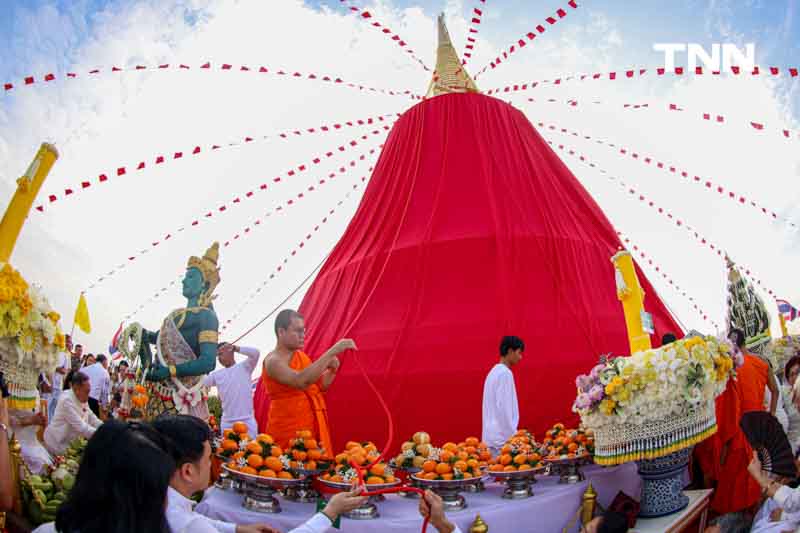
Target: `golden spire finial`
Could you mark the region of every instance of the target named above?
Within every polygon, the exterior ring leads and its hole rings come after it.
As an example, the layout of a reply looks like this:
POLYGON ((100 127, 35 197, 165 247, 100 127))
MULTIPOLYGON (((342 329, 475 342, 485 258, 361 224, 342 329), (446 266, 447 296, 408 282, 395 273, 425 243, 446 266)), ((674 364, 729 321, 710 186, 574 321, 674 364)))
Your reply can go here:
POLYGON ((477 86, 463 66, 453 45, 444 20, 444 14, 440 14, 438 18, 438 42, 436 66, 426 97, 431 97, 443 94, 470 92, 480 92, 477 86))
POLYGON ((201 273, 205 282, 208 284, 207 290, 200 296, 199 305, 206 308, 214 298, 213 292, 220 281, 220 277, 218 264, 219 250, 219 242, 214 242, 210 248, 208 248, 202 259, 192 255, 187 264, 187 269, 192 268, 197 268, 201 273))

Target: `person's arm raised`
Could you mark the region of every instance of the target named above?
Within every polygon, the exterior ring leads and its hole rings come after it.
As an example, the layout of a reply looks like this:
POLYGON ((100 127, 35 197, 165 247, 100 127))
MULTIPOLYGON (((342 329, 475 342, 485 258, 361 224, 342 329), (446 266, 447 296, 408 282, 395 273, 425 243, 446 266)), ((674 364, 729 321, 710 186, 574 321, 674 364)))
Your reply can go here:
POLYGON ((284 385, 299 389, 305 389, 310 385, 317 382, 330 365, 332 360, 339 354, 349 349, 357 350, 357 348, 354 342, 350 339, 343 339, 339 341, 319 358, 306 368, 298 372, 293 370, 287 365, 276 358, 271 356, 266 359, 266 369, 269 376, 273 379, 284 385))

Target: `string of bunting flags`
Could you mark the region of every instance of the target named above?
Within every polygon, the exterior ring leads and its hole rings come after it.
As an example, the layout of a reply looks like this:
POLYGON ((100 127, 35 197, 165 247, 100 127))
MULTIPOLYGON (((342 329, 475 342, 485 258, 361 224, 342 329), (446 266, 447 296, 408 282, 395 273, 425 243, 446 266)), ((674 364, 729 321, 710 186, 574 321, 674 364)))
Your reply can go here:
POLYGON ((431 71, 423 60, 410 48, 407 42, 389 28, 376 20, 371 12, 363 9, 355 5, 349 0, 339 0, 348 10, 357 15, 359 19, 369 23, 373 27, 379 30, 388 37, 400 47, 404 49, 406 53, 426 71, 431 71))
MULTIPOLYGON (((507 51, 502 52, 502 60, 499 55, 492 61, 481 69, 475 76, 476 81, 488 68, 495 69, 513 54, 527 45, 525 38, 532 42, 537 37, 537 33, 542 35, 546 30, 544 23, 540 23, 535 28, 536 32, 530 31, 525 35, 513 44, 509 46, 507 51)), ((558 8, 554 15, 546 18, 545 21, 548 25, 554 25, 560 20, 567 16, 567 11, 562 8, 558 8)), ((577 9, 579 6, 575 0, 569 0, 566 5, 573 9, 577 9)))
MULTIPOLYGON (((183 273, 167 285, 155 292, 152 296, 142 303, 133 311, 127 314, 124 320, 128 321, 151 303, 155 301, 171 287, 182 280, 183 273)), ((295 256, 298 250, 304 247, 306 241, 310 240, 311 236, 319 230, 321 224, 327 223, 328 216, 334 214, 335 208, 327 216, 308 233, 304 239, 299 242, 297 248, 293 249, 276 269, 276 273, 282 271, 283 267, 288 261, 289 258, 295 256)), ((359 182, 353 185, 352 190, 348 191, 348 195, 358 187, 359 183, 363 183, 367 177, 361 177, 359 182)), ((238 235, 225 242, 224 247, 228 247, 238 239, 238 235)), ((295 203, 291 199, 285 203, 287 208, 295 203)), ((279 206, 272 212, 277 213, 283 209, 279 206)), ((276 276, 274 273, 267 279, 272 279, 276 276)), ((232 319, 226 322, 223 328, 232 321, 232 319)), ((329 176, 329 179, 335 178, 335 174, 329 176)), ((373 149, 369 154, 373 154, 377 151, 373 149)), ((373 167, 370 167, 369 172, 371 173, 373 167)), ((363 156, 359 159, 363 160, 366 156, 363 156)), ((248 230, 244 235, 250 234, 248 230)), ((337 206, 342 204, 341 200, 337 206)), ((382 149, 382 145, 377 148, 382 149)), ((266 280, 262 285, 266 285, 266 280)), ((269 214, 264 215, 269 217, 269 214)))
MULTIPOLYGON (((248 199, 269 188, 269 184, 265 182, 255 188, 236 196, 230 201, 215 208, 196 218, 186 225, 180 227, 172 232, 167 233, 160 239, 152 241, 150 245, 128 256, 126 261, 118 265, 108 272, 100 276, 88 286, 87 291, 95 288, 101 283, 125 268, 137 259, 170 239, 175 235, 200 225, 200 223, 218 217, 244 200, 248 199)), ((304 163, 284 173, 287 179, 307 170, 308 168, 304 163)), ((339 153, 347 150, 346 146, 353 147, 358 146, 358 141, 354 140, 349 143, 339 147, 339 153)), ((356 160, 352 160, 350 164, 339 167, 338 171, 343 174, 348 168, 356 165, 356 160)), ((272 184, 283 183, 284 177, 279 175, 272 179, 272 184)), ((391 125, 386 125, 383 130, 375 130, 370 134, 377 135, 389 130, 391 125)), ((313 164, 319 164, 322 159, 318 157, 313 159, 313 164)), ((328 158, 333 157, 334 152, 330 151, 324 155, 328 158)), ((328 179, 334 178, 337 173, 333 172, 328 175, 328 179)), ((369 136, 363 135, 359 140, 367 140, 369 136)), ((366 157, 363 153, 359 160, 363 161, 366 157)), ((325 184, 325 180, 321 179, 319 185, 325 184)), ((368 153, 373 154, 374 148, 368 153)), ((235 241, 239 236, 234 236, 235 241)), ((291 200, 289 205, 295 202, 291 200)), ((225 246, 229 246, 226 241, 225 246)))
MULTIPOLYGON (((391 113, 352 121, 338 122, 328 125, 322 125, 317 128, 308 128, 304 130, 294 129, 271 136, 264 135, 260 137, 246 136, 241 140, 221 145, 217 143, 205 148, 198 146, 186 151, 175 151, 172 156, 161 154, 153 157, 150 164, 155 166, 183 159, 189 155, 194 156, 227 148, 244 146, 250 144, 254 144, 258 141, 267 141, 279 139, 288 140, 305 135, 335 131, 340 130, 345 127, 353 128, 363 126, 372 126, 377 123, 384 122, 392 117, 399 117, 400 113, 391 113)), ((100 173, 95 180, 97 185, 109 182, 109 176, 116 177, 122 177, 132 172, 146 170, 148 161, 141 161, 131 166, 119 166, 112 172, 100 173)), ((65 188, 63 194, 51 193, 46 195, 48 202, 52 204, 60 199, 72 198, 79 191, 83 191, 92 187, 93 182, 89 180, 84 180, 77 186, 65 188)), ((45 204, 36 205, 36 210, 41 213, 45 211, 45 204)))
MULTIPOLYGON (((367 176, 362 176, 345 195, 307 234, 298 244, 296 248, 292 249, 289 253, 276 267, 247 297, 243 302, 231 316, 231 318, 227 319, 221 327, 221 331, 224 331, 233 324, 247 307, 283 269, 290 259, 296 255, 320 228, 323 224, 327 223, 329 217, 333 215, 336 211, 361 185, 365 184, 367 180, 367 176)), ((369 176, 373 169, 369 168, 369 176)))
POLYGON ((472 56, 476 43, 476 37, 479 32, 481 21, 486 4, 486 0, 478 0, 481 6, 480 10, 478 7, 474 7, 473 10, 467 37, 467 44, 465 45, 465 49, 462 55, 464 59, 462 59, 462 65, 466 65, 468 61, 472 56))
POLYGON ((273 69, 263 66, 253 66, 241 65, 237 66, 227 63, 212 64, 209 60, 197 67, 182 63, 168 63, 158 64, 154 66, 139 64, 129 67, 120 67, 116 66, 96 68, 83 72, 67 72, 63 75, 57 75, 52 72, 39 77, 33 75, 25 76, 21 83, 7 82, 3 84, 3 92, 7 93, 18 88, 55 82, 59 80, 68 80, 80 78, 94 77, 106 73, 170 71, 184 71, 194 69, 205 71, 215 71, 268 74, 290 78, 316 80, 344 86, 361 91, 380 93, 391 96, 405 96, 417 100, 421 100, 422 96, 409 90, 394 90, 369 86, 344 80, 340 77, 313 73, 303 73, 296 71, 281 69, 273 69))
POLYGON ((638 256, 649 265, 679 294, 689 301, 692 307, 696 310, 703 320, 708 322, 714 327, 716 331, 721 331, 717 323, 712 319, 708 315, 705 311, 699 307, 695 299, 684 290, 650 257, 636 244, 632 242, 630 238, 625 235, 621 232, 617 230, 618 237, 629 247, 626 247, 638 256))
MULTIPOLYGON (((611 181, 616 183, 632 197, 638 197, 639 201, 644 203, 672 222, 678 227, 687 231, 695 240, 715 253, 722 259, 729 256, 724 249, 702 235, 695 229, 679 218, 675 216, 668 210, 662 207, 617 176, 615 176, 591 161, 588 157, 560 144, 556 145, 552 140, 546 139, 548 144, 568 153, 590 167, 594 168, 604 175, 611 181)), ((776 293, 752 273, 751 269, 741 263, 737 262, 741 271, 748 276, 772 298, 776 299, 776 293)))
MULTIPOLYGON (((655 72, 659 76, 675 74, 676 76, 691 75, 721 75, 721 71, 711 71, 705 70, 701 67, 696 67, 693 72, 683 67, 675 67, 674 71, 663 68, 648 69, 642 68, 614 71, 603 73, 567 75, 549 80, 537 80, 529 82, 517 83, 486 90, 485 94, 490 95, 531 90, 546 85, 558 86, 570 81, 616 80, 624 77, 628 79, 636 77, 642 77, 649 72, 655 72)), ((775 67, 762 68, 757 66, 749 73, 753 76, 768 75, 776 77, 788 74, 791 78, 796 78, 800 73, 796 67, 785 68, 775 67)), ((732 67, 732 74, 736 75, 745 74, 739 67, 732 67)))
POLYGON ((542 122, 537 122, 538 127, 587 140, 591 140, 600 145, 608 147, 621 156, 629 156, 633 159, 647 165, 653 166, 675 176, 679 175, 690 183, 701 186, 712 192, 716 191, 720 196, 743 206, 749 205, 773 221, 779 220, 794 229, 800 228, 796 223, 785 217, 779 216, 776 212, 745 196, 724 187, 713 181, 698 176, 652 157, 614 143, 587 135, 551 124, 547 125, 542 122))
MULTIPOLYGON (((723 115, 703 111, 703 112, 692 111, 702 120, 719 124, 730 124, 733 123, 723 115)), ((548 98, 543 100, 539 100, 529 97, 524 101, 532 103, 557 103, 567 105, 571 107, 577 107, 580 102, 576 99, 558 100, 560 99, 548 98)), ((622 108, 626 110, 659 109, 656 104, 645 103, 641 104, 623 103, 622 108)), ((761 132, 768 131, 772 131, 772 129, 766 127, 765 123, 749 120, 748 124, 751 129, 761 132)), ((683 105, 672 103, 664 104, 667 111, 674 112, 684 112, 688 109, 683 105)), ((781 136, 787 139, 795 138, 800 139, 800 132, 784 129, 780 129, 781 136)), ((618 104, 611 104, 598 100, 592 100, 590 104, 599 105, 620 105, 618 104)))

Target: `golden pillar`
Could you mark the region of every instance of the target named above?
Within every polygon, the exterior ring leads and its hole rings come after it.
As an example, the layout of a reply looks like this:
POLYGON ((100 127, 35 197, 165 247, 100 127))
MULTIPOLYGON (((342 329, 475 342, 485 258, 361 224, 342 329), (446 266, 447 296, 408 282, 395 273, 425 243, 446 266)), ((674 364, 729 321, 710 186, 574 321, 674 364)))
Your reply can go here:
POLYGON ((25 174, 17 180, 17 189, 0 223, 0 262, 9 262, 11 256, 25 220, 42 185, 58 156, 55 146, 44 142, 25 174))
POLYGON ((597 494, 590 482, 582 497, 581 518, 581 522, 584 526, 587 524, 593 519, 597 503, 597 494))
POLYGON ((784 318, 783 314, 779 312, 779 319, 781 330, 782 335, 783 337, 787 337, 789 336, 785 318, 784 318))
POLYGON ((614 265, 617 296, 622 303, 628 334, 631 354, 646 350, 651 348, 650 334, 644 328, 643 319, 646 315, 643 304, 645 295, 639 283, 631 254, 626 250, 621 250, 610 259, 614 265))

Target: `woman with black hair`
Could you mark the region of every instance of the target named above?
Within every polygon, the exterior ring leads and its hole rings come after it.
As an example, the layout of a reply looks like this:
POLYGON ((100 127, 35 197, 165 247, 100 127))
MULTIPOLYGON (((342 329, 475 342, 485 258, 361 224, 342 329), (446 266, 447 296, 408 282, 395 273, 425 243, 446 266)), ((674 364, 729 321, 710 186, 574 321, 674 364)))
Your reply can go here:
POLYGON ((33 533, 120 533, 141 532, 170 533, 165 514, 166 497, 171 475, 175 468, 175 462, 164 450, 164 438, 148 424, 126 423, 111 420, 99 427, 88 443, 78 472, 75 484, 67 499, 57 512, 55 523, 43 524, 33 533))

